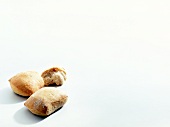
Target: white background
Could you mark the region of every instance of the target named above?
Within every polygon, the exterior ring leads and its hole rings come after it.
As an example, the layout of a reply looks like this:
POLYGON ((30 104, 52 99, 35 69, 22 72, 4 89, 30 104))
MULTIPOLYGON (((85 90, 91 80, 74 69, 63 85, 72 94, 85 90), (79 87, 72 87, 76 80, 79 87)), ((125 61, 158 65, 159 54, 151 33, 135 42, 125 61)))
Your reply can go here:
POLYGON ((0 0, 0 126, 5 127, 21 127, 25 126, 36 127, 170 127, 170 29, 170 4, 169 0, 96 0, 50 0, 0 0), (13 94, 9 84, 8 79, 20 72, 29 70, 33 70, 40 73, 44 70, 57 65, 64 67, 67 71, 68 75, 68 79, 64 85, 60 88, 68 93, 69 99, 65 106, 57 112, 46 118, 42 118, 32 115, 23 105, 26 99, 13 94))

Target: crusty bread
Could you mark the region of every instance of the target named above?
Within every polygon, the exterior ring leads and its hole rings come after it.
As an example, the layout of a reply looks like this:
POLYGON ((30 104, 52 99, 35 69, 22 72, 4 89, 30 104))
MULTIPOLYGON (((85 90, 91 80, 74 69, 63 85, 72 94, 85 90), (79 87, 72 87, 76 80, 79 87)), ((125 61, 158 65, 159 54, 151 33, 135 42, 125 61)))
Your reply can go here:
POLYGON ((56 88, 54 87, 46 87, 42 88, 33 94, 28 98, 24 104, 32 113, 38 115, 43 116, 47 116, 54 112, 55 111, 60 108, 66 103, 68 95, 67 97, 67 95, 56 88))
POLYGON ((32 71, 28 71, 26 72, 22 72, 17 74, 10 79, 9 78, 10 85, 12 89, 15 93, 20 95, 23 96, 29 96, 31 95, 38 90, 44 86, 44 82, 43 79, 39 73, 32 71))
POLYGON ((54 84, 58 86, 64 85, 63 84, 66 79, 66 71, 62 68, 58 67, 54 67, 52 68, 51 68, 43 72, 42 75, 41 75, 44 81, 44 85, 46 86, 54 84))

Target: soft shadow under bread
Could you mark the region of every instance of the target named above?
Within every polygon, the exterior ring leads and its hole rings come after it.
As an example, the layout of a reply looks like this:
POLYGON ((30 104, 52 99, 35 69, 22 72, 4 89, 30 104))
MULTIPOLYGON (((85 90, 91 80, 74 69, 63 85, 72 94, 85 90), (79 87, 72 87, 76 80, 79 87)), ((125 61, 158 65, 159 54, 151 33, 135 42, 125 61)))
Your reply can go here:
POLYGON ((22 124, 26 125, 35 124, 40 122, 46 118, 47 117, 40 117, 33 114, 25 107, 23 107, 17 111, 14 115, 13 117, 16 122, 22 124))
POLYGON ((0 104, 13 104, 22 102, 26 100, 28 98, 20 96, 14 93, 10 87, 5 87, 1 89, 0 90, 0 104))
POLYGON ((17 111, 14 115, 13 117, 14 119, 17 123, 27 125, 36 124, 43 121, 44 120, 48 118, 53 115, 61 109, 62 107, 55 111, 55 112, 48 116, 40 116, 32 114, 26 107, 23 107, 17 111))

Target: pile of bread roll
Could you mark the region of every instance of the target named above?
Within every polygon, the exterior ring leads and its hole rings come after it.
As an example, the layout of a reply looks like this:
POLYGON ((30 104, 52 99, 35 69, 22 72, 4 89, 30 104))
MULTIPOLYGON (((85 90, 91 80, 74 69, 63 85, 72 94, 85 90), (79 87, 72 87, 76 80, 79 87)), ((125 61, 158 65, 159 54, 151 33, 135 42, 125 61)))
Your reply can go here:
POLYGON ((49 69, 48 69, 41 74, 37 73, 39 72, 32 71, 22 72, 17 74, 11 78, 9 79, 10 85, 12 89, 14 92, 15 93, 22 96, 28 97, 28 98, 24 104, 33 114, 43 116, 47 116, 51 114, 63 106, 66 102, 68 97, 66 94, 55 87, 47 87, 51 85, 54 86, 62 86, 63 84, 66 80, 66 73, 65 69, 58 67, 54 67, 49 69))

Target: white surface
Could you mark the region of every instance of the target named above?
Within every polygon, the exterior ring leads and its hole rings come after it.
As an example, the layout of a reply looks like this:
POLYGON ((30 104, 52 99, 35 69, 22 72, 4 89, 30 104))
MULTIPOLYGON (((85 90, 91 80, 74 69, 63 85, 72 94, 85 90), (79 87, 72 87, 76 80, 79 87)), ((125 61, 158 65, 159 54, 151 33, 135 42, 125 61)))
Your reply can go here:
POLYGON ((50 1, 40 0, 36 1, 32 0, 27 1, 23 0, 0 0, 0 7, 0 77, 0 126, 5 127, 21 127, 25 126, 36 127, 109 127, 170 127, 170 120, 170 53, 170 4, 169 0, 144 0, 142 1, 128 0, 115 1, 111 0, 88 0, 84 1, 76 0, 68 0, 60 1, 54 0, 50 1), (22 71, 33 70, 41 72, 45 69, 56 65, 61 65, 68 71, 68 79, 65 85, 61 88, 69 94, 69 102, 59 111, 44 119, 32 115, 23 105, 25 99, 13 94, 9 86, 8 79, 17 73, 22 71))

